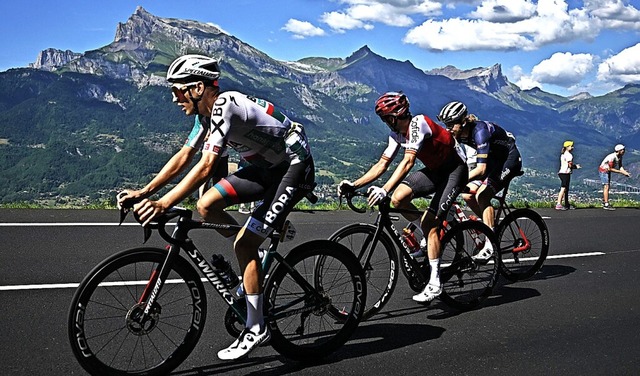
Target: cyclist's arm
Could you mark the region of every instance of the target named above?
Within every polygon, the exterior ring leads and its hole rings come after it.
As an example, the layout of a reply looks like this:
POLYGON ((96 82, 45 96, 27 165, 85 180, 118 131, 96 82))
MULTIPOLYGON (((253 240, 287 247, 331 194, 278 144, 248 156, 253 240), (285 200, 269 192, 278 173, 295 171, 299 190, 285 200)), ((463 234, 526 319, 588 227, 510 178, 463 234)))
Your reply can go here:
POLYGON ((184 145, 164 166, 161 170, 144 188, 140 190, 142 197, 149 197, 158 191, 170 182, 190 165, 197 151, 197 150, 190 146, 184 145))
POLYGON ((469 181, 481 179, 487 174, 487 165, 491 144, 491 134, 485 123, 479 122, 473 130, 472 136, 476 147, 476 158, 477 162, 476 167, 469 172, 469 181))
POLYGON ((415 164, 416 157, 416 153, 414 150, 408 149, 405 153, 403 158, 398 165, 390 178, 384 185, 382 188, 387 192, 390 192, 398 186, 407 175, 412 168, 415 164))
POLYGON ((387 158, 383 155, 376 164, 373 165, 363 176, 358 179, 353 183, 355 188, 359 188, 364 186, 374 181, 380 177, 388 168, 391 162, 391 160, 387 158))
POLYGON ((481 163, 479 162, 475 165, 477 166, 470 171, 469 172, 469 181, 477 180, 485 176, 487 172, 487 163, 481 163))
POLYGON ((388 144, 386 148, 383 152, 378 162, 370 168, 368 172, 367 172, 353 183, 355 188, 360 188, 378 179, 382 174, 386 172, 391 162, 397 154, 400 148, 400 144, 396 138, 398 136, 393 133, 390 133, 388 139, 388 144))
POLYGON ((214 171, 217 162, 221 159, 218 154, 210 152, 203 152, 200 160, 178 184, 166 194, 158 200, 158 203, 164 210, 179 203, 204 184, 214 171))

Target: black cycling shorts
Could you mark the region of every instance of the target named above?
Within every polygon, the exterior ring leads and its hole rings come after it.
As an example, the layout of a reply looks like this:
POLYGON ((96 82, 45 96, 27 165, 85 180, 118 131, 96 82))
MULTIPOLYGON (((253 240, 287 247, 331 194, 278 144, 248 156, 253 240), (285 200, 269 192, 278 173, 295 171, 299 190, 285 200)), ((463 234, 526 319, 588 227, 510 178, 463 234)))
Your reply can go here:
POLYGON ((305 161, 292 165, 287 162, 268 169, 254 165, 246 166, 216 184, 216 188, 222 195, 228 205, 264 200, 255 210, 247 223, 247 228, 251 231, 264 237, 268 236, 274 228, 280 229, 288 215, 296 204, 312 191, 315 184, 315 175, 313 158, 309 157, 305 161))
POLYGON ((433 171, 426 167, 408 175, 402 183, 410 187, 413 193, 413 197, 425 197, 433 193, 434 195, 426 212, 434 214, 437 219, 444 220, 446 216, 457 197, 468 181, 468 168, 466 164, 456 158, 456 162, 443 166, 436 171, 433 171))
POLYGON ((522 168, 522 159, 519 150, 514 145, 510 149, 506 158, 497 160, 490 157, 487 166, 488 172, 483 183, 492 187, 495 193, 504 188, 509 182, 521 172, 522 168))

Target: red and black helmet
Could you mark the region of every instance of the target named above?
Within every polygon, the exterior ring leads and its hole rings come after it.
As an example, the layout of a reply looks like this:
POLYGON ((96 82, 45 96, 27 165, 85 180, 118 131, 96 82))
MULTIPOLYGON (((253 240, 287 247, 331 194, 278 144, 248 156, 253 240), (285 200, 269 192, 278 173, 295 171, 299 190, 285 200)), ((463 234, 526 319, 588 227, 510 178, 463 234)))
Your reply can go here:
POLYGON ((387 92, 380 97, 376 102, 375 109, 376 114, 381 117, 389 116, 393 116, 398 118, 402 118, 410 114, 409 110, 410 104, 406 95, 401 92, 387 92))

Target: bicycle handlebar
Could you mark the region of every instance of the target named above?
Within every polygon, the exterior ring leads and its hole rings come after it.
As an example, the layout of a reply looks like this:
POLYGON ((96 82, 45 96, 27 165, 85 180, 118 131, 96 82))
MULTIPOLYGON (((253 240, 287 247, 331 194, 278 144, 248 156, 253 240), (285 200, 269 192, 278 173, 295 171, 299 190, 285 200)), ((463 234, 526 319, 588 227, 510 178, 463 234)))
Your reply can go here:
MULTIPOLYGON (((154 218, 147 226, 143 226, 144 234, 144 243, 146 243, 150 237, 153 229, 157 229, 163 239, 171 238, 164 228, 169 221, 177 217, 191 219, 192 217, 192 211, 182 207, 175 206, 170 208, 161 215, 154 218)), ((129 212, 131 212, 134 205, 143 199, 135 198, 137 199, 128 199, 123 201, 119 206, 120 220, 119 224, 121 225, 129 212)), ((138 215, 134 213, 134 217, 137 222, 142 223, 138 215)))
POLYGON ((367 197, 369 196, 365 193, 358 191, 349 191, 351 192, 346 192, 342 195, 340 196, 340 200, 344 197, 346 201, 349 208, 355 212, 360 213, 366 213, 368 209, 364 208, 362 209, 355 206, 352 201, 354 197, 367 197))

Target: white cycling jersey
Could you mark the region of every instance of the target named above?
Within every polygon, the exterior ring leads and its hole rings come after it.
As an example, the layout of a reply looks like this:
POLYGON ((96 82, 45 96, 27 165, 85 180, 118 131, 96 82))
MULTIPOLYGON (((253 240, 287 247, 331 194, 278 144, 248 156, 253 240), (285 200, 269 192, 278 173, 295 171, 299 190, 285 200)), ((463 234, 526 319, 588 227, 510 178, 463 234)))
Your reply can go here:
POLYGON ((210 152, 223 156, 227 151, 228 146, 232 147, 249 163, 267 168, 277 165, 288 160, 292 165, 307 159, 311 154, 307 138, 302 125, 295 123, 275 108, 273 104, 264 100, 251 97, 236 91, 220 93, 212 109, 211 115, 208 120, 203 116, 197 116, 196 123, 186 143, 195 147, 202 145, 203 152, 210 152))

